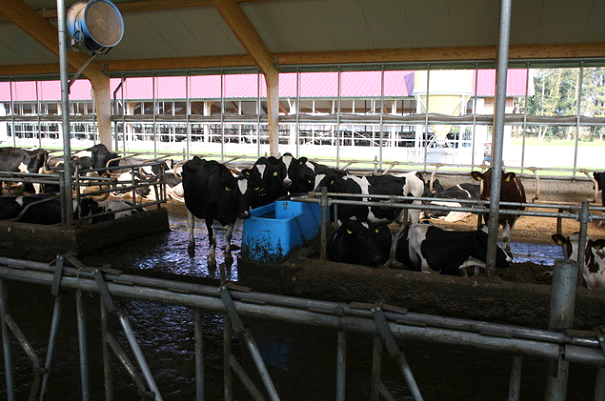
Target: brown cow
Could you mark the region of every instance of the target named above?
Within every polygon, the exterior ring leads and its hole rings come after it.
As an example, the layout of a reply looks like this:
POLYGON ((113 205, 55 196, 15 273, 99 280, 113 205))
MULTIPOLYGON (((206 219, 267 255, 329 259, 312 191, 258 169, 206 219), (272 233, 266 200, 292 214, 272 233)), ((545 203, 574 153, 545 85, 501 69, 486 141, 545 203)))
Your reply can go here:
MULTIPOLYGON (((516 177, 515 173, 505 173, 503 170, 501 179, 500 202, 511 202, 526 203, 526 197, 524 188, 520 180, 516 177)), ((510 235, 516 221, 519 217, 518 215, 507 215, 499 215, 499 224, 503 226, 502 239, 504 244, 504 248, 508 255, 512 255, 510 247, 510 235)), ((483 186, 481 194, 481 200, 490 200, 492 168, 483 173, 476 171, 471 172, 471 176, 475 179, 483 182, 483 186)), ((503 206, 502 209, 524 210, 525 208, 521 206, 503 206)), ((489 215, 485 214, 483 220, 487 223, 489 215)))

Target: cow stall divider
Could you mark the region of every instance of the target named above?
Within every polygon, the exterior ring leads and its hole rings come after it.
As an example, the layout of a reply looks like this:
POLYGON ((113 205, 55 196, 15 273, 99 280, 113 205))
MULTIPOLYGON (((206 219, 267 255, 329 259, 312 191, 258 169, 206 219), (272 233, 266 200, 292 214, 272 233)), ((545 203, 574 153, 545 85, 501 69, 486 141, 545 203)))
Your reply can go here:
MULTIPOLYGON (((522 357, 526 355, 545 359, 560 367, 563 362, 605 366, 605 338, 594 332, 563 331, 553 327, 546 330, 410 312, 404 308, 383 304, 341 303, 262 293, 224 281, 218 286, 213 286, 127 274, 109 266, 87 267, 70 255, 60 255, 49 264, 16 259, 0 258, 0 305, 7 399, 14 400, 14 378, 12 374, 12 356, 11 334, 17 339, 32 362, 35 378, 31 386, 30 399, 44 399, 49 374, 53 368, 53 355, 61 315, 63 294, 67 291, 76 291, 82 399, 87 400, 89 395, 87 345, 84 340, 86 328, 82 293, 98 294, 100 298, 104 376, 107 401, 114 399, 110 358, 110 350, 115 354, 139 389, 144 399, 162 400, 162 396, 125 312, 115 306, 114 299, 119 298, 151 301, 163 304, 186 306, 194 311, 196 391, 198 400, 204 400, 205 395, 202 317, 200 310, 224 314, 223 359, 225 380, 224 389, 225 400, 234 400, 231 373, 235 373, 255 400, 265 400, 262 394, 231 351, 232 329, 241 334, 260 374, 270 400, 280 399, 256 345, 252 333, 253 325, 246 323, 245 318, 271 319, 287 324, 301 324, 337 331, 336 400, 345 400, 346 354, 346 334, 353 331, 373 337, 374 343, 370 377, 372 401, 378 400, 380 395, 386 399, 394 399, 380 378, 383 347, 396 360, 414 400, 422 400, 421 390, 415 382, 411 367, 406 361, 400 345, 407 340, 419 340, 455 346, 460 345, 507 353, 514 355, 509 384, 510 400, 517 400, 520 386, 522 357), (5 280, 49 286, 55 302, 45 363, 21 333, 8 308, 5 280), (135 363, 121 347, 109 330, 107 320, 116 316, 126 336, 135 363)), ((561 288, 553 291, 553 304, 558 303, 555 293, 572 294, 575 288, 571 280, 556 280, 553 285, 561 288)), ((604 400, 603 384, 596 381, 595 400, 604 400)), ((554 269, 568 270, 573 263, 558 260, 554 269)), ((560 308, 552 308, 551 319, 560 319, 563 312, 560 308)), ((548 388, 558 396, 547 400, 563 399, 554 386, 548 388)), ((566 380, 561 375, 557 385, 565 384, 566 380)))
MULTIPOLYGON (((79 203, 83 197, 91 197, 97 200, 105 200, 112 196, 112 198, 129 198, 133 201, 131 206, 124 205, 119 211, 124 211, 153 206, 159 207, 166 202, 167 195, 164 175, 163 160, 150 159, 137 163, 99 169, 93 169, 81 170, 76 162, 73 167, 72 188, 74 192, 73 199, 79 203), (146 176, 139 173, 145 167, 158 167, 160 173, 156 175, 146 176), (128 180, 121 180, 120 175, 125 172, 130 173, 128 180), (147 192, 152 196, 142 196, 141 192, 147 192)), ((11 183, 29 183, 44 186, 51 186, 57 189, 64 186, 63 176, 60 172, 46 173, 32 173, 0 172, 0 181, 11 183)), ((84 216, 78 215, 78 220, 88 220, 104 216, 112 212, 103 212, 84 216)), ((48 192, 49 197, 54 192, 48 192)))

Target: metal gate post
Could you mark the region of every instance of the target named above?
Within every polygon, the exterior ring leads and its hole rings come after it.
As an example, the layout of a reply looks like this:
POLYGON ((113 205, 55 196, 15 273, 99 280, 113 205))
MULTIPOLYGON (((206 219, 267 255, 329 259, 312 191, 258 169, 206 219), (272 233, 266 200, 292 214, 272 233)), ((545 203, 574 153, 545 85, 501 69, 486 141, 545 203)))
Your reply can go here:
POLYGON ((372 362, 371 385, 371 396, 370 401, 379 401, 381 373, 382 363, 382 341, 380 336, 374 336, 373 343, 373 357, 372 362))
POLYGON ((9 330, 6 323, 7 312, 6 305, 6 289, 4 280, 0 278, 0 316, 1 330, 3 345, 4 364, 5 370, 5 378, 7 394, 7 401, 14 401, 14 383, 12 361, 12 356, 10 346, 9 330))
POLYGON ((78 289, 76 292, 76 303, 77 323, 79 347, 81 381, 82 399, 84 401, 89 400, 90 396, 89 389, 89 375, 88 366, 87 349, 86 330, 84 308, 82 296, 82 290, 78 289))
POLYGON ((237 333, 241 333, 244 337, 245 342, 255 364, 271 400, 276 401, 280 400, 268 371, 249 328, 245 326, 237 311, 229 290, 225 284, 220 287, 220 295, 226 308, 233 327, 237 333))
POLYGON ((122 311, 115 306, 112 299, 102 273, 100 270, 96 269, 93 273, 98 286, 101 297, 101 301, 106 305, 108 311, 115 313, 119 320, 127 338, 128 342, 142 372, 146 382, 156 401, 161 401, 162 397, 143 354, 139 346, 131 326, 128 320, 122 311))
POLYGON ((509 388, 509 392, 508 401, 518 401, 519 399, 521 382, 522 364, 522 355, 514 355, 512 365, 510 379, 509 388))
POLYGON ((327 235, 328 215, 328 209, 329 203, 327 197, 327 188, 322 186, 321 191, 320 205, 321 207, 321 217, 320 240, 320 260, 324 261, 326 260, 327 244, 327 235))
POLYGON ((109 351, 108 338, 109 334, 108 329, 108 321, 107 310, 103 302, 100 302, 101 317, 102 339, 103 364, 104 368, 105 396, 105 401, 113 401, 113 379, 111 365, 111 355, 109 351))
MULTIPOLYGON (((574 315, 574 311, 578 265, 576 261, 564 259, 556 259, 553 270, 553 282, 551 288, 551 301, 550 308, 549 329, 562 331, 572 327, 574 315)), ((564 346, 561 346, 560 353, 558 361, 550 361, 548 367, 545 400, 550 401, 564 401, 566 396, 569 362, 565 360, 564 346)))
POLYGON ((594 397, 594 401, 605 401, 605 367, 599 367, 597 372, 595 390, 594 397))
POLYGON ((51 294, 55 296, 55 300, 49 338, 49 346, 48 344, 46 359, 44 367, 44 374, 42 380, 42 384, 40 392, 40 401, 43 400, 47 390, 47 385, 56 343, 62 307, 62 296, 60 292, 60 283, 63 270, 64 258, 59 256, 56 262, 53 283, 51 290, 51 294))
POLYGON ((195 353, 196 382, 196 401, 204 401, 204 360, 203 337, 203 328, 201 312, 199 309, 194 309, 194 331, 195 341, 194 345, 195 353))
POLYGON ((372 310, 374 320, 387 350, 391 356, 397 360, 403 375, 415 401, 422 401, 423 399, 414 377, 403 353, 397 344, 394 336, 389 327, 383 311, 380 307, 374 307, 372 310))
POLYGON ((336 379, 336 386, 337 384, 336 393, 336 401, 345 401, 346 375, 346 332, 343 330, 339 330, 337 336, 337 356, 336 379))

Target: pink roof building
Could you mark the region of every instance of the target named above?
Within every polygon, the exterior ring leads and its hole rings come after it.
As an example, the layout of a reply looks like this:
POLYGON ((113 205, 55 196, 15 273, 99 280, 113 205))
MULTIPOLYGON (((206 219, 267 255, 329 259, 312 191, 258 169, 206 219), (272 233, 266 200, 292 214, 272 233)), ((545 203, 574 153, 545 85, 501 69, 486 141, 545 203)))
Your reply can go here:
MULTIPOLYGON (((266 96, 266 87, 263 75, 253 74, 227 74, 221 75, 182 76, 126 78, 123 88, 119 88, 120 79, 111 79, 111 91, 115 91, 115 97, 131 100, 148 100, 157 99, 174 100, 190 98, 195 99, 219 99, 223 97, 231 99, 253 99, 266 96)), ((382 89, 385 97, 410 98, 414 92, 414 71, 367 71, 362 72, 340 72, 340 82, 338 72, 281 73, 279 89, 281 98, 337 98, 340 86, 340 96, 346 98, 377 98, 382 96, 382 89), (384 90, 381 84, 384 73, 384 90)), ((60 81, 20 81, 18 82, 0 82, 0 102, 33 102, 37 101, 52 102, 61 100, 60 81)), ((524 96, 527 86, 529 95, 533 95, 533 84, 527 85, 528 73, 527 69, 512 69, 508 71, 507 96, 524 96)), ((474 95, 481 97, 495 97, 495 70, 476 70, 476 88, 473 84, 474 95)), ((76 80, 71 87, 69 96, 71 101, 92 101, 92 89, 88 80, 76 80)))

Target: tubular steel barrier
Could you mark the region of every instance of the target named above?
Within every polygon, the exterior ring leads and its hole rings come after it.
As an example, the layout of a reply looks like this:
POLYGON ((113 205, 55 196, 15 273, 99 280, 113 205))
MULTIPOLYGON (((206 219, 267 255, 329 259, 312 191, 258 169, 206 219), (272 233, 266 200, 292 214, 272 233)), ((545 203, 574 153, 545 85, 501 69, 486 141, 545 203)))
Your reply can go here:
MULTIPOLYGON (((322 207, 321 247, 320 256, 325 261, 327 238, 327 209, 333 205, 354 205, 411 209, 466 212, 479 215, 478 225, 480 225, 480 216, 489 213, 489 201, 475 200, 454 200, 459 204, 472 206, 450 207, 441 205, 417 204, 412 202, 452 202, 453 199, 421 197, 369 194, 329 193, 322 189, 322 192, 311 192, 307 195, 292 197, 293 201, 317 203, 322 207), (339 198, 361 198, 362 200, 337 199, 339 198)), ((557 218, 557 233, 562 235, 562 227, 561 220, 565 218, 578 220, 580 227, 579 249, 583 249, 587 239, 587 224, 593 220, 604 221, 605 215, 590 214, 590 210, 605 213, 605 207, 589 207, 589 202, 585 201, 578 205, 564 204, 539 204, 529 203, 499 202, 500 207, 499 214, 506 215, 531 216, 553 218, 557 218), (504 209, 501 207, 519 207, 550 210, 557 210, 557 212, 513 209, 504 209)), ((583 255, 580 251, 577 258, 580 263, 583 255)), ((578 271, 581 278, 581 265, 578 265, 578 271)))
MULTIPOLYGON (((264 399, 231 351, 231 330, 241 333, 271 400, 280 399, 259 352, 250 329, 242 323, 241 317, 266 318, 286 323, 299 324, 337 330, 337 400, 344 400, 346 368, 346 332, 355 332, 372 336, 374 340, 371 385, 372 400, 378 400, 378 394, 393 399, 379 377, 383 346, 396 359, 414 400, 422 400, 422 395, 398 342, 405 340, 420 340, 452 345, 465 345, 487 350, 511 353, 514 357, 511 371, 509 401, 518 399, 522 356, 533 356, 556 362, 605 365, 604 343, 602 338, 552 329, 545 330, 409 312, 405 309, 386 305, 353 303, 347 304, 254 292, 247 288, 224 282, 219 287, 125 274, 109 267, 97 268, 84 266, 71 256, 60 256, 51 264, 5 258, 0 258, 0 306, 8 401, 14 400, 10 333, 15 336, 32 361, 35 375, 30 398, 43 398, 52 364, 53 350, 57 340, 56 332, 61 315, 62 291, 73 290, 77 291, 79 337, 85 336, 82 292, 100 295, 101 303, 101 320, 106 399, 113 399, 113 388, 108 354, 110 350, 115 354, 139 388, 144 399, 162 400, 161 395, 126 315, 113 301, 115 297, 151 301, 164 304, 185 306, 194 309, 196 383, 198 400, 204 400, 202 328, 200 310, 224 313, 224 338, 225 400, 233 399, 231 372, 235 373, 254 399, 264 399), (45 365, 41 368, 38 356, 20 332, 7 307, 4 279, 49 286, 56 299, 45 365), (107 328, 107 317, 116 314, 137 362, 132 362, 107 328), (143 380, 138 378, 137 369, 142 372, 143 380)), ((87 399, 88 390, 86 342, 80 341, 80 367, 83 399, 87 399)), ((573 293, 573 280, 556 280, 554 293, 573 293)), ((604 386, 597 382, 596 391, 604 386)))

